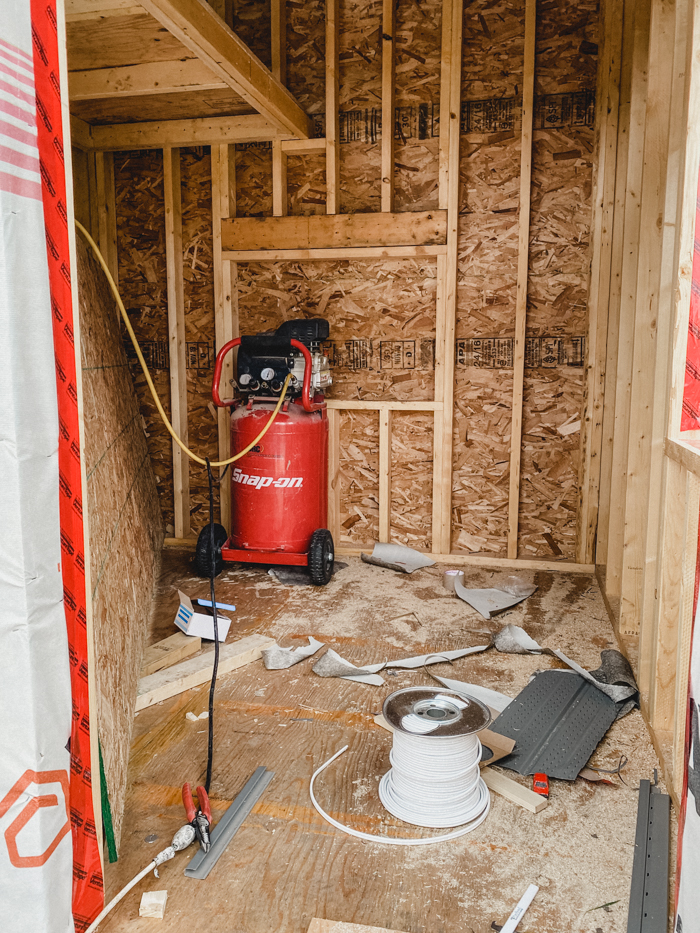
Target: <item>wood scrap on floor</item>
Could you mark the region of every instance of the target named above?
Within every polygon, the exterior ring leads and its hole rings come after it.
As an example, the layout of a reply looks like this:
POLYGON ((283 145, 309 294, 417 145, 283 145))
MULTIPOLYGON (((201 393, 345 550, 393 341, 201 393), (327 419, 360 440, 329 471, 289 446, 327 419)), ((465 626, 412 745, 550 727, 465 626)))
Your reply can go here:
POLYGON ((196 654, 201 650, 201 638, 186 635, 182 632, 178 632, 158 642, 145 649, 140 674, 141 678, 145 677, 167 668, 196 654))
POLYGON ((398 931, 393 931, 386 928, 382 928, 351 923, 340 921, 325 920, 314 918, 308 928, 308 933, 398 933, 398 931))
MULTIPOLYGON (((159 671, 140 680, 136 705, 137 712, 206 682, 211 679, 214 656, 213 648, 195 658, 191 658, 163 671, 159 671)), ((275 640, 265 636, 254 634, 228 645, 222 645, 220 649, 218 672, 219 676, 229 673, 251 662, 262 658, 262 649, 274 646, 275 640)))

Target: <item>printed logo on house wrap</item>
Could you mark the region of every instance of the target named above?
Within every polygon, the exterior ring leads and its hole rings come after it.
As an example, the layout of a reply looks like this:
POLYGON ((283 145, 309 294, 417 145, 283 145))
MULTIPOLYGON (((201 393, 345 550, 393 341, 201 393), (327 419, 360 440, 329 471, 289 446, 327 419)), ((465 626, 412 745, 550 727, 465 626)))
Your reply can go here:
POLYGON ((261 476, 243 473, 240 469, 236 468, 233 473, 232 477, 232 481, 243 485, 250 485, 258 489, 262 489, 271 486, 275 488, 301 488, 304 480, 300 477, 283 477, 275 479, 268 476, 261 476))

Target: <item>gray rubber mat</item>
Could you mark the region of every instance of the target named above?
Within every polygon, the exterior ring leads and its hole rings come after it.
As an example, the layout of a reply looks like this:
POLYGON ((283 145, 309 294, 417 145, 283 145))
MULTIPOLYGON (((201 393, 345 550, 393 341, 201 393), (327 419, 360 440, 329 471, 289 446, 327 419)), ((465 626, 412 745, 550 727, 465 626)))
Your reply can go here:
POLYGON ((582 769, 616 717, 618 712, 616 704, 602 692, 575 673, 561 670, 539 672, 533 679, 492 723, 491 730, 515 740, 516 744, 513 753, 499 761, 499 765, 525 775, 541 772, 552 778, 574 780, 582 769))

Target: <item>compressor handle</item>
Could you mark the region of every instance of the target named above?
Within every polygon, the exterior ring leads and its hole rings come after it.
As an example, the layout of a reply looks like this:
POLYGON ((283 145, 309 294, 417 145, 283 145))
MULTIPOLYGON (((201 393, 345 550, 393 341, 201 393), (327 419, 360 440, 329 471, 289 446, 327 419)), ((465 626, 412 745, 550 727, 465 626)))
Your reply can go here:
MULTIPOLYGON (((300 351, 304 358, 305 364, 302 391, 302 405, 305 411, 310 412, 322 409, 324 404, 312 401, 310 396, 312 368, 312 360, 310 352, 304 344, 292 337, 289 341, 289 346, 300 351)), ((241 337, 236 337, 222 346, 217 355, 214 370, 212 390, 212 397, 216 407, 231 407, 236 403, 236 399, 220 399, 219 388, 224 359, 228 352, 241 344, 241 337)))

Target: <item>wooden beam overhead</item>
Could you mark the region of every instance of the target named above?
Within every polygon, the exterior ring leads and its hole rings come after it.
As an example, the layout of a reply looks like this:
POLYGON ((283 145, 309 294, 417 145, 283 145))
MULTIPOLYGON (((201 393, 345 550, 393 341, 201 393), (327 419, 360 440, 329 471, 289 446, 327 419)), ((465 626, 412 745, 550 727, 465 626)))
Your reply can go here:
POLYGON ((83 149, 106 150, 160 149, 170 146, 178 147, 243 143, 274 140, 280 138, 279 130, 259 114, 237 116, 204 118, 197 119, 91 126, 72 117, 72 123, 74 143, 83 149))
POLYGON ((442 245, 446 244, 446 212, 442 211, 425 212, 319 215, 287 217, 242 218, 224 220, 222 226, 222 249, 227 250, 289 250, 442 245))
POLYGON ((154 62, 119 67, 69 72, 69 88, 71 101, 77 101, 120 98, 158 94, 165 94, 197 90, 228 89, 227 85, 197 58, 176 61, 154 62))
POLYGON ((111 17, 120 17, 143 14, 143 8, 132 0, 65 0, 65 18, 67 23, 85 20, 96 20, 111 17))
POLYGON ((296 137, 307 138, 311 136, 312 122, 280 80, 275 77, 221 19, 204 0, 144 0, 143 7, 230 87, 260 113, 281 129, 296 137))

